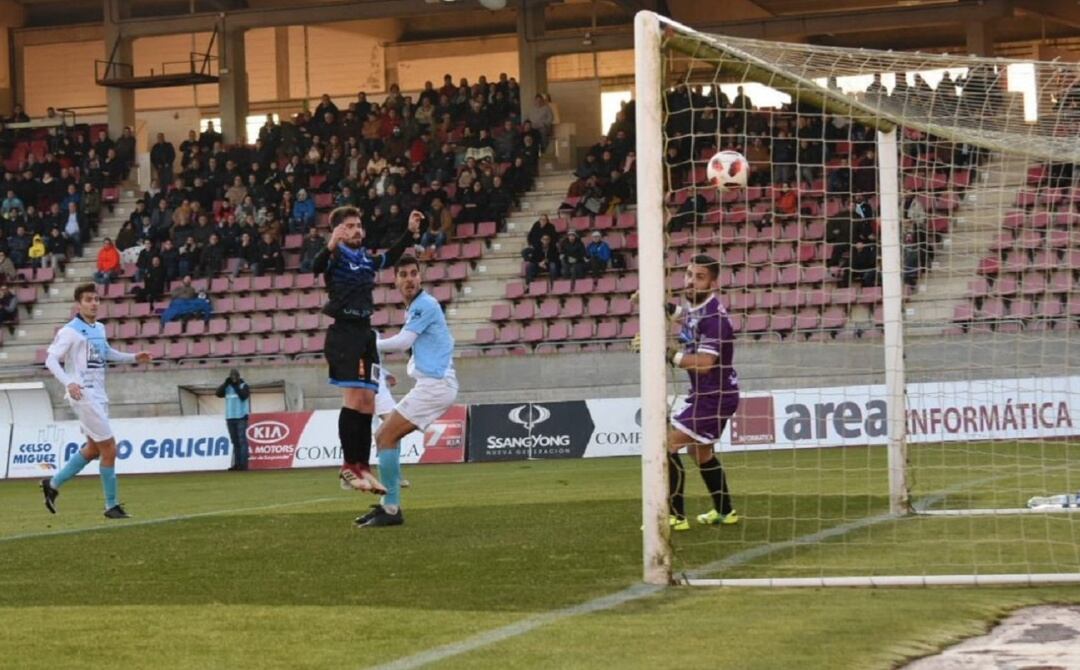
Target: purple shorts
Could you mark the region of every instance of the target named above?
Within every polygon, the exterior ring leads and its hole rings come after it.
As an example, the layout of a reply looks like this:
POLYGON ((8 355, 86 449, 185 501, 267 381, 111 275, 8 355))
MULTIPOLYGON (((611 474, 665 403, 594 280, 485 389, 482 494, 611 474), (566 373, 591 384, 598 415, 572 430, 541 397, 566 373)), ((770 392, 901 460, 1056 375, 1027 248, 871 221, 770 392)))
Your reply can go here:
POLYGON ((739 399, 736 395, 724 397, 722 401, 707 400, 691 396, 686 407, 678 414, 671 418, 672 426, 700 443, 709 444, 719 441, 729 419, 735 412, 738 406, 739 399))

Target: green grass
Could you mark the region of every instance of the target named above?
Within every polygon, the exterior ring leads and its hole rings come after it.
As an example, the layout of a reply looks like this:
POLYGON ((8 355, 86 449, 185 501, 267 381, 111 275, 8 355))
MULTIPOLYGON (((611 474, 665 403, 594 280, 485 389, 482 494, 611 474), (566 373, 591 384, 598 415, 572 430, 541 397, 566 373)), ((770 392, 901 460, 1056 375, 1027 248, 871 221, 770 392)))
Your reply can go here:
MULTIPOLYGON (((64 488, 58 517, 45 513, 32 481, 0 483, 0 668, 292 668, 361 667, 387 662, 623 589, 641 578, 639 463, 632 459, 407 467, 414 488, 405 493, 407 524, 402 528, 356 531, 350 520, 375 499, 337 490, 333 473, 327 470, 121 477, 121 496, 140 524, 104 524, 97 478, 79 478, 64 488)), ((1080 587, 1044 589, 824 590, 737 590, 673 589, 605 611, 559 620, 520 636, 445 660, 436 668, 721 667, 884 668, 981 629, 1010 608, 1038 602, 1080 601, 1080 587)), ((734 454, 725 457, 744 523, 734 528, 698 529, 676 536, 678 569, 698 569, 726 558, 732 563, 713 577, 1033 571, 1080 571, 1080 538, 1071 517, 1040 516, 886 521, 816 543, 804 537, 886 512, 884 453, 879 449, 828 449, 734 454), (752 561, 739 561, 740 551, 765 547, 773 550, 752 561)), ((1036 459, 1025 445, 996 443, 911 451, 913 491, 934 506, 1021 506, 1028 495, 1076 488, 1080 473, 1068 463, 1069 444, 1044 445, 1036 459)), ((689 510, 702 511, 709 505, 695 474, 691 477, 689 510)))

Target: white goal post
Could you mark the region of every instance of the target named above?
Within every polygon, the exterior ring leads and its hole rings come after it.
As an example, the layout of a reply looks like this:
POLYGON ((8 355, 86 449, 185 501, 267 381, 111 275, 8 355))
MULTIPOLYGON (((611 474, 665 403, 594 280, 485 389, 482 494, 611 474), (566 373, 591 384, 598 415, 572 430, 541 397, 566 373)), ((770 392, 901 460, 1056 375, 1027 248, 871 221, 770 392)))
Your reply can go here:
MULTIPOLYGON (((1023 508, 1029 496, 1080 490, 1080 463, 1068 454, 1073 392, 1080 403, 1080 378, 1074 382, 1067 369, 1080 318, 1080 266, 1070 266, 1074 236, 1080 264, 1080 189, 1060 165, 1080 162, 1080 102, 1068 103, 1080 89, 1080 65, 793 45, 703 34, 645 10, 635 17, 635 129, 639 292, 644 582, 722 586, 909 586, 1080 583, 1080 520, 1023 508), (726 436, 722 455, 743 520, 739 526, 672 533, 669 522, 667 443, 671 398, 685 391, 685 376, 665 361, 670 331, 666 307, 691 255, 706 252, 721 260, 721 295, 731 280, 738 368, 745 397, 770 397, 769 436, 726 436), (745 194, 717 193, 698 174, 709 151, 735 147, 746 151, 756 178, 745 194), (849 428, 863 419, 868 397, 885 400, 884 432, 849 428), (826 152, 807 170, 807 127, 820 128, 826 152), (858 207, 871 203, 874 214, 859 234, 835 221, 863 217, 858 207), (821 368, 775 373, 784 362, 809 360, 821 368), (768 380, 752 378, 739 363, 746 350, 749 370, 775 370, 768 380), (795 144, 799 160, 778 160, 779 145, 795 144), (745 91, 765 103, 720 104, 745 91), (856 187, 856 171, 873 169, 872 186, 856 187), (877 264, 861 265, 854 257, 873 247, 877 264), (796 192, 794 211, 780 201, 789 190, 796 192), (999 417, 1017 408, 1011 428, 999 417)), ((688 466, 688 496, 699 485, 688 466)))

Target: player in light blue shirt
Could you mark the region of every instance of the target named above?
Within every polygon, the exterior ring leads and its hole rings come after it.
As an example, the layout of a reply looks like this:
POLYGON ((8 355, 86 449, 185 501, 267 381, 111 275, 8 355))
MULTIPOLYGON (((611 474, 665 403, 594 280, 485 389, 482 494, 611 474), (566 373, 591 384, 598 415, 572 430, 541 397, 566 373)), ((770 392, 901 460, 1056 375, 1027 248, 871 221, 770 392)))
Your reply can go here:
POLYGON ((439 302, 422 289, 421 266, 415 257, 405 255, 395 264, 395 284, 408 306, 405 327, 395 336, 377 341, 379 353, 412 350, 407 372, 415 381, 413 389, 399 402, 380 427, 375 438, 379 462, 379 476, 387 491, 381 503, 355 521, 358 527, 377 527, 401 525, 403 520, 400 504, 400 490, 401 486, 399 441, 413 431, 423 431, 453 405, 459 389, 453 364, 454 341, 439 302))

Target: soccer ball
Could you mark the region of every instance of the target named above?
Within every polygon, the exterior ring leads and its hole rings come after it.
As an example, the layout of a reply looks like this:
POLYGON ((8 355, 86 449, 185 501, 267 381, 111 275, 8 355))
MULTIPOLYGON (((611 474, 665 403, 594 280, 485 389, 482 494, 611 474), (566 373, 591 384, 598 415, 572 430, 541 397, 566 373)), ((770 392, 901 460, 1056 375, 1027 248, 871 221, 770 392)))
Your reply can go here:
POLYGON ((720 151, 711 157, 707 166, 707 178, 719 191, 724 192, 732 190, 746 188, 750 168, 749 163, 743 155, 735 151, 720 151))

